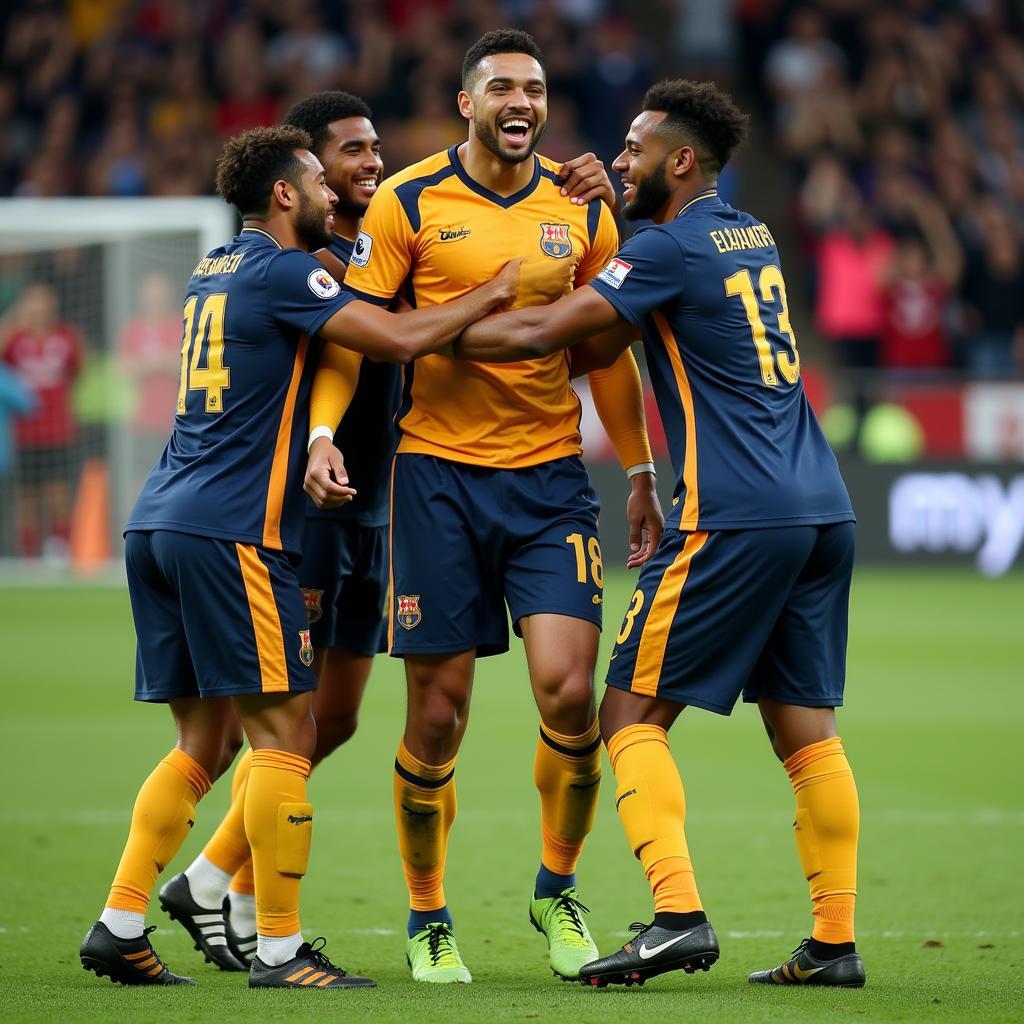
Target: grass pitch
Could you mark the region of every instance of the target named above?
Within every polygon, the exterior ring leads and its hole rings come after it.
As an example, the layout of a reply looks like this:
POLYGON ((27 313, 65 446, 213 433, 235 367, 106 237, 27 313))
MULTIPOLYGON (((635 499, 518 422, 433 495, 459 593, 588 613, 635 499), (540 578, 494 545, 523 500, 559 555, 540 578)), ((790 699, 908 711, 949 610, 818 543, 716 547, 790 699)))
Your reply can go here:
MULTIPOLYGON (((184 932, 153 906, 157 948, 175 970, 198 977, 200 988, 157 991, 117 988, 80 969, 77 945, 100 908, 120 851, 136 787, 174 740, 167 711, 131 703, 133 636, 126 592, 119 588, 0 589, 0 766, 0 881, 0 1019, 6 1021, 223 1020, 544 1021, 1007 1021, 1024 1019, 1024 800, 1020 739, 1024 722, 1024 577, 987 582, 968 574, 863 572, 857 575, 853 603, 847 709, 841 712, 840 729, 857 775, 863 810, 858 940, 870 977, 863 992, 749 988, 746 972, 777 963, 809 929, 806 890, 789 831, 793 796, 749 706, 727 719, 686 711, 671 735, 687 788, 689 841, 706 907, 721 939, 722 958, 709 975, 668 975, 640 989, 593 991, 559 982, 547 970, 544 943, 527 922, 527 905, 539 851, 537 798, 531 781, 536 722, 520 650, 480 663, 471 725, 458 768, 459 812, 450 848, 447 892, 473 986, 440 988, 413 985, 404 965, 404 892, 392 824, 391 767, 405 709, 400 664, 378 659, 357 737, 317 771, 310 786, 318 816, 312 861, 303 892, 304 934, 328 936, 328 952, 343 965, 376 978, 378 990, 356 993, 248 992, 243 976, 222 974, 203 965, 184 932)), ((615 820, 610 771, 578 877, 594 935, 603 953, 621 945, 629 921, 650 918, 650 893, 615 820)), ((170 870, 180 870, 201 847, 226 803, 226 778, 201 805, 198 826, 170 870)), ((625 607, 631 581, 624 575, 611 576, 606 602, 611 623, 625 607)))

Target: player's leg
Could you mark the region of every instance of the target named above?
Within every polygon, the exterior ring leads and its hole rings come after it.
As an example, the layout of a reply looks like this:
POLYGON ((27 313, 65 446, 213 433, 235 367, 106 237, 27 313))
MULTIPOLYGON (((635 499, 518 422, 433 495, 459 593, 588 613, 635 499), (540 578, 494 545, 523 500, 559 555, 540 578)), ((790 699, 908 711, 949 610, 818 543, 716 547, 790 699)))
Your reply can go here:
POLYGON ((230 731, 230 703, 226 700, 201 701, 181 616, 179 600, 154 551, 154 533, 130 533, 126 540, 126 568, 138 642, 136 682, 136 699, 169 702, 179 731, 177 745, 156 767, 137 794, 129 835, 103 914, 83 941, 80 954, 84 967, 127 984, 193 984, 190 979, 181 979, 168 972, 149 944, 145 929, 145 916, 154 880, 178 850, 195 821, 195 808, 223 764, 230 731))
POLYGON ((587 909, 577 895, 575 870, 596 812, 600 779, 600 739, 593 694, 593 679, 602 619, 603 568, 597 529, 598 502, 581 459, 568 457, 527 469, 502 473, 502 504, 511 549, 503 568, 505 594, 516 630, 524 639, 531 683, 541 720, 534 762, 534 775, 541 802, 541 860, 530 904, 530 921, 548 940, 549 964, 557 976, 577 979, 580 967, 598 955, 583 917, 587 909))
POLYGON ((458 953, 443 888, 448 838, 456 813, 455 762, 467 721, 476 656, 507 651, 507 619, 493 562, 497 555, 495 471, 456 464, 429 456, 399 454, 394 461, 391 521, 391 604, 389 612, 390 654, 405 658, 408 697, 406 727, 395 761, 394 800, 398 837, 410 902, 407 955, 415 981, 468 982, 472 979, 458 953), (444 551, 444 572, 438 571, 438 551, 444 551))
POLYGON ((854 553, 853 525, 848 523, 823 528, 788 599, 747 688, 746 699, 757 701, 775 753, 780 758, 793 786, 796 804, 794 833, 802 867, 809 883, 814 923, 811 936, 788 961, 771 970, 756 972, 749 980, 764 983, 863 986, 866 973, 855 946, 854 920, 859 819, 859 801, 854 777, 836 729, 834 708, 843 700, 849 593, 854 553))
POLYGON ((340 648, 329 648, 317 654, 320 664, 318 671, 318 688, 314 695, 314 715, 317 725, 317 740, 312 759, 313 767, 346 742, 356 733, 359 711, 373 665, 373 657, 356 655, 340 648))
POLYGON ((394 766, 394 807, 404 874, 409 894, 408 942, 407 957, 415 980, 445 983, 472 981, 455 944, 452 919, 445 896, 444 885, 448 840, 456 815, 455 763, 467 725, 475 661, 475 651, 444 655, 405 655, 408 700, 406 727, 394 766))

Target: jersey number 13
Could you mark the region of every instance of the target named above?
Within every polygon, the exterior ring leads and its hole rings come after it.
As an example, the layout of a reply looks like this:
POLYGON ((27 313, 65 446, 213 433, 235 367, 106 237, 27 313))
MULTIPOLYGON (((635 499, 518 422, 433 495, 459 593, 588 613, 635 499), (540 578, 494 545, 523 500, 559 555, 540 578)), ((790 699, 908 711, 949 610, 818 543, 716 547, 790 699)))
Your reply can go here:
MULTIPOLYGON (((761 379, 765 386, 776 387, 780 384, 775 365, 787 383, 796 384, 800 373, 800 361, 795 338, 790 321, 784 280, 780 268, 774 265, 766 265, 761 268, 758 280, 759 303, 750 271, 745 268, 724 280, 726 295, 740 298, 751 330, 760 368, 761 379), (762 317, 762 306, 775 305, 776 295, 780 307, 777 316, 778 330, 770 333, 781 342, 784 338, 788 352, 781 347, 774 353, 762 317)), ((764 310, 770 316, 770 310, 764 310)))

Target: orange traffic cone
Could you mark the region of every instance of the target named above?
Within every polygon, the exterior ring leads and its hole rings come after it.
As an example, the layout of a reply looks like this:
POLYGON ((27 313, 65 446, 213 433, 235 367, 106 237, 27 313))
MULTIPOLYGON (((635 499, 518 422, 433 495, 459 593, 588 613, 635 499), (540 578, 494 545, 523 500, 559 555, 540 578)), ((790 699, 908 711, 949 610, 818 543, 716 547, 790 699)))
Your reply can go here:
POLYGON ((106 461, 100 458, 91 458, 84 464, 72 514, 70 541, 70 557, 73 571, 80 575, 90 575, 104 569, 112 558, 109 527, 110 519, 109 470, 106 461))

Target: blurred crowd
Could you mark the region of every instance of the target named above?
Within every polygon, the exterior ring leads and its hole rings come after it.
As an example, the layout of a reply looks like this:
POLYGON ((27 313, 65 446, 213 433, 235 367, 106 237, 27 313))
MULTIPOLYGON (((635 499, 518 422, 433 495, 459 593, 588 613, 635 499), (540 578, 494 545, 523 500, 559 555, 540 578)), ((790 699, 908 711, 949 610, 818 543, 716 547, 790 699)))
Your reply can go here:
POLYGON ((833 345, 836 362, 855 369, 925 370, 955 366, 984 377, 1003 377, 1024 367, 1024 39, 1021 7, 992 0, 889 0, 819 0, 789 5, 783 20, 760 38, 759 71, 778 143, 793 173, 793 213, 810 278, 818 334, 833 345))

